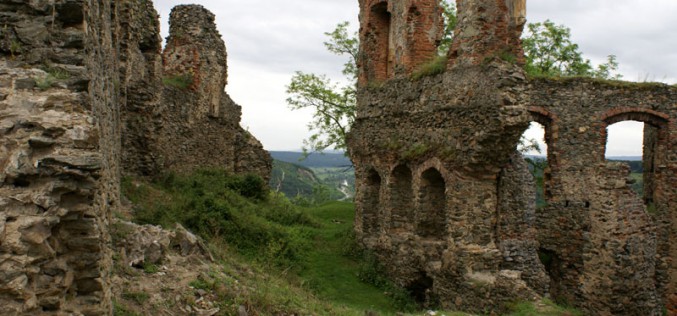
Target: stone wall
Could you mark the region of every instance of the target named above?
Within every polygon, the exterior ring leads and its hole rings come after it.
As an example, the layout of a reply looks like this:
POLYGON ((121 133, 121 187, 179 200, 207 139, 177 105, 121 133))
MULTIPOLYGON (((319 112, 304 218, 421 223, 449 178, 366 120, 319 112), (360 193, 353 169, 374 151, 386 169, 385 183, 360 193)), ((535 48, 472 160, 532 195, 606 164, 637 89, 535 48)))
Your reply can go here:
POLYGON ((110 2, 63 0, 62 1, 0 2, 3 23, 0 63, 1 98, 0 107, 0 303, 0 314, 73 313, 91 315, 107 314, 110 309, 110 294, 108 279, 110 262, 107 227, 110 209, 118 204, 118 181, 119 129, 116 105, 117 95, 109 69, 115 69, 110 2))
POLYGON ((216 28, 213 14, 199 5, 182 5, 174 8, 170 16, 170 28, 164 52, 160 53, 159 27, 156 13, 149 2, 133 2, 121 6, 131 7, 126 11, 130 23, 122 23, 131 37, 127 42, 135 45, 123 45, 121 74, 127 83, 127 97, 122 113, 125 124, 124 143, 124 172, 153 176, 166 171, 188 172, 200 167, 218 167, 236 173, 254 173, 268 181, 273 161, 257 139, 240 126, 241 107, 234 102, 224 90, 227 82, 226 46, 216 28))
POLYGON ((208 36, 190 44, 197 51, 193 86, 188 90, 179 90, 162 86, 163 70, 157 15, 150 1, 68 0, 50 0, 20 1, 0 0, 0 118, 0 315, 108 315, 112 314, 110 281, 111 267, 111 243, 108 231, 112 211, 119 207, 121 170, 139 175, 154 175, 168 167, 182 171, 204 165, 217 166, 239 173, 253 172, 267 178, 270 168, 270 158, 255 139, 239 127, 240 110, 223 91, 225 83, 225 47, 215 31, 213 16, 200 7, 188 7, 189 15, 203 17, 208 36), (216 70, 204 65, 211 62, 224 66, 216 70), (215 103, 217 112, 201 111, 215 103))
MULTIPOLYGON (((546 296, 580 307, 588 313, 604 315, 657 315, 675 293, 675 242, 675 169, 675 109, 677 88, 658 84, 638 84, 577 79, 555 80, 528 80, 519 66, 522 56, 519 37, 524 21, 524 1, 503 0, 494 2, 459 0, 459 21, 446 73, 413 81, 404 74, 381 83, 367 64, 360 64, 361 78, 367 81, 358 91, 357 119, 347 140, 356 170, 356 234, 366 247, 373 250, 385 264, 392 279, 414 292, 419 301, 440 302, 443 307, 479 312, 502 311, 508 302, 546 296), (644 200, 632 192, 627 184, 628 168, 604 162, 607 126, 622 120, 639 120, 648 124, 645 136, 646 193, 644 200), (532 120, 545 125, 549 164, 546 173, 546 207, 535 210, 532 179, 518 156, 514 155, 518 139, 532 120)), ((390 16, 397 16, 405 1, 386 1, 390 16)), ((373 28, 368 19, 363 5, 361 30, 373 28)), ((382 51, 372 43, 363 43, 362 51, 382 51)), ((384 26, 397 27, 394 18, 384 26)))
POLYGON ((669 246, 674 239, 675 203, 675 132, 677 89, 666 85, 653 84, 610 83, 579 79, 562 80, 531 80, 528 90, 533 118, 546 126, 548 146, 549 176, 546 182, 546 206, 538 214, 539 241, 542 247, 557 257, 557 263, 552 267, 557 273, 551 277, 551 294, 564 301, 576 302, 586 309, 602 313, 638 315, 650 310, 657 313, 667 297, 675 293, 676 273, 672 259, 677 253, 669 246), (626 182, 629 172, 626 166, 605 163, 606 126, 625 120, 645 122, 644 173, 646 181, 644 198, 631 192, 626 182))

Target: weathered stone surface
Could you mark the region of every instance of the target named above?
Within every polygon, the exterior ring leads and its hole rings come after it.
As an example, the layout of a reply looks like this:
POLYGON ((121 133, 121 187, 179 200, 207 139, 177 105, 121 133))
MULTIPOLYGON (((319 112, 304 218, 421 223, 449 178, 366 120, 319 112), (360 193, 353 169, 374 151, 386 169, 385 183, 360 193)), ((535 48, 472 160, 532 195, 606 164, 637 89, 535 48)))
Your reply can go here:
MULTIPOLYGON (((525 16, 525 2, 518 0, 484 1, 458 0, 459 20, 446 73, 413 81, 403 77, 378 75, 369 63, 360 64, 362 84, 358 90, 357 119, 348 138, 351 157, 356 167, 356 231, 358 238, 384 262, 393 281, 412 290, 421 302, 437 296, 442 306, 480 312, 501 312, 507 302, 547 295, 596 315, 658 315, 664 305, 672 310, 669 299, 677 290, 676 238, 677 158, 674 149, 677 88, 665 85, 647 85, 578 79, 528 79, 518 66, 522 57, 519 39, 525 16), (645 121, 645 196, 641 199, 629 189, 627 167, 605 163, 606 126, 624 120, 645 121), (546 207, 535 210, 533 181, 520 157, 514 155, 519 138, 531 120, 545 125, 549 164, 545 172, 546 207)), ((395 22, 408 1, 374 1, 385 20, 373 20, 373 7, 361 6, 361 29, 372 34, 398 34, 404 26, 395 22)), ((363 37, 361 52, 386 52, 393 43, 363 37)))
POLYGON ((160 172, 172 171, 185 172, 201 167, 219 167, 235 173, 254 173, 268 180, 273 161, 257 139, 240 127, 241 109, 224 91, 227 81, 226 47, 217 30, 212 13, 198 5, 184 5, 175 7, 170 16, 170 32, 164 52, 160 55, 159 23, 151 2, 128 2, 119 4, 125 8, 124 26, 133 37, 132 42, 139 45, 124 45, 122 76, 128 81, 122 114, 126 126, 123 136, 124 147, 123 156, 125 172, 146 175, 155 175, 160 172))
POLYGON ((146 225, 141 226, 130 222, 116 220, 113 225, 111 234, 114 236, 114 245, 121 256, 122 264, 127 266, 140 267, 152 264, 158 265, 163 263, 170 251, 174 250, 182 256, 188 256, 195 255, 213 260, 203 241, 180 225, 176 223, 176 228, 172 231, 165 230, 158 226, 146 225))
MULTIPOLYGON (((163 87, 163 65, 160 45, 158 16, 150 1, 70 0, 33 0, 0 2, 0 137, 0 315, 107 315, 112 313, 110 282, 112 256, 108 232, 111 210, 119 207, 119 184, 121 171, 144 175, 156 174, 167 167, 175 171, 187 171, 202 165, 217 166, 236 172, 254 172, 266 178, 270 171, 270 158, 255 139, 239 127, 240 109, 225 95, 225 48, 213 23, 213 15, 200 7, 187 7, 185 21, 198 20, 207 31, 185 47, 200 53, 194 65, 204 85, 188 94, 163 87), (215 104, 224 111, 209 113, 199 110, 215 104), (206 66, 207 61, 223 66, 215 71, 206 66), (160 105, 163 99, 178 103, 160 105), (163 115, 169 108, 177 112, 163 115)), ((131 264, 160 260, 168 246, 176 244, 183 253, 206 252, 201 242, 186 230, 147 242, 153 234, 140 228, 137 246, 130 249, 131 264)))
MULTIPOLYGON (((117 198, 118 171, 114 156, 120 150, 110 132, 120 127, 112 113, 115 103, 100 94, 104 90, 83 89, 78 82, 87 84, 93 78, 103 86, 113 82, 105 63, 97 61, 85 72, 82 63, 89 58, 82 45, 69 44, 68 48, 62 47, 60 39, 64 31, 81 43, 86 37, 90 48, 105 41, 103 22, 93 17, 88 25, 90 34, 96 33, 96 38, 86 35, 82 25, 66 25, 57 17, 62 13, 54 7, 67 7, 69 14, 78 16, 81 24, 84 10, 110 17, 110 7, 100 7, 92 1, 56 1, 17 2, 4 23, 4 32, 15 34, 0 60, 3 99, 0 103, 0 197, 0 264, 3 272, 0 278, 0 315, 76 313, 107 314, 110 308, 107 281, 107 217, 117 198), (55 75, 58 70, 69 75, 55 75)), ((109 51, 98 51, 98 58, 113 61, 112 43, 108 41, 109 51)), ((106 92, 110 96, 117 94, 113 88, 106 92)))

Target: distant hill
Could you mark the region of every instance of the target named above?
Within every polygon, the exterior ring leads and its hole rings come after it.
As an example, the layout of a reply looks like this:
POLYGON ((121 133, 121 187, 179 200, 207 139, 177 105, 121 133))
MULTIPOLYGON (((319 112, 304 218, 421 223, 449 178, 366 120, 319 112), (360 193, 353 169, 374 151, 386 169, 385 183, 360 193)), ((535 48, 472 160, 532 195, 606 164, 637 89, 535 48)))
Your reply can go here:
POLYGON ((351 161, 342 153, 336 152, 322 153, 324 154, 314 153, 310 154, 306 159, 300 160, 303 156, 302 152, 282 151, 269 151, 273 159, 299 165, 305 167, 347 167, 352 165, 351 161))
POLYGON ((273 162, 273 168, 269 184, 273 190, 284 193, 288 197, 292 198, 298 195, 304 196, 308 196, 312 195, 314 187, 321 184, 313 171, 308 168, 296 164, 275 159, 273 162))
POLYGON ((642 156, 607 156, 606 158, 607 160, 622 161, 640 161, 642 160, 642 156))

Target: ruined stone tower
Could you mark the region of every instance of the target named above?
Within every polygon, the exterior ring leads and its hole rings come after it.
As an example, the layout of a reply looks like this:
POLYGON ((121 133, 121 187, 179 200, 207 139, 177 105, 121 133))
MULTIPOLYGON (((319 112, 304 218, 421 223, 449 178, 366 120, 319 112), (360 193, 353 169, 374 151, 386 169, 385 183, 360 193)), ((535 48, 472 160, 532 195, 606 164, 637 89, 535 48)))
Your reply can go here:
POLYGON ((436 1, 389 0, 385 1, 360 1, 360 51, 357 118, 348 140, 351 156, 356 168, 356 234, 365 246, 376 253, 396 283, 411 290, 420 301, 473 312, 502 311, 509 302, 547 296, 597 315, 659 315, 664 306, 676 312, 677 256, 677 157, 674 150, 677 143, 677 88, 659 84, 647 85, 579 79, 528 79, 519 65, 524 60, 519 38, 526 19, 526 3, 522 0, 457 0, 459 20, 444 73, 413 80, 412 71, 435 55, 434 45, 439 35, 439 9, 436 1), (604 161, 607 126, 626 119, 646 122, 644 155, 645 167, 645 193, 643 199, 632 192, 626 182, 628 167, 604 161), (519 138, 531 121, 545 125, 548 150, 545 191, 547 205, 536 210, 533 181, 523 160, 516 150, 519 138), (410 47, 421 48, 411 55, 410 47))

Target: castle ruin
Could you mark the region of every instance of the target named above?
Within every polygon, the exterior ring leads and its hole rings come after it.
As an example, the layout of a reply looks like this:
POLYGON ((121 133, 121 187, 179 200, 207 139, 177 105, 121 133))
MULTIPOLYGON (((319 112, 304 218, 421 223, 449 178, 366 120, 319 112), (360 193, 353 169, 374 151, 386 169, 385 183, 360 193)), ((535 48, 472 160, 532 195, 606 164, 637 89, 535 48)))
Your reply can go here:
POLYGON ((241 110, 224 91, 226 83, 226 49, 214 24, 214 15, 200 6, 179 6, 172 12, 170 36, 163 54, 159 32, 159 19, 151 1, 60 0, 4 1, 0 2, 0 176, 0 315, 112 315, 111 296, 112 251, 109 230, 112 212, 120 207, 120 175, 156 176, 167 171, 186 172, 201 167, 219 167, 234 173, 255 173, 267 179, 271 169, 271 158, 255 138, 239 126, 241 110))
POLYGON ((351 156, 356 168, 356 232, 359 240, 382 261, 394 282, 416 293, 417 300, 447 308, 478 312, 501 312, 512 302, 549 296, 556 301, 576 306, 593 315, 661 315, 664 309, 677 314, 677 203, 677 87, 660 84, 643 84, 576 78, 528 78, 520 66, 524 59, 519 39, 526 20, 526 0, 457 0, 458 22, 444 73, 413 80, 412 72, 436 56, 436 43, 440 38, 440 9, 436 0, 360 0, 360 51, 357 118, 348 139, 351 156), (627 182, 629 171, 627 165, 605 161, 606 127, 627 119, 644 122, 644 198, 632 192, 627 182), (545 175, 545 207, 536 208, 533 180, 521 155, 516 150, 520 138, 531 122, 543 124, 548 148, 545 175))

